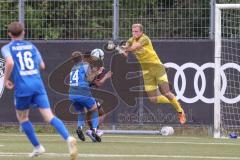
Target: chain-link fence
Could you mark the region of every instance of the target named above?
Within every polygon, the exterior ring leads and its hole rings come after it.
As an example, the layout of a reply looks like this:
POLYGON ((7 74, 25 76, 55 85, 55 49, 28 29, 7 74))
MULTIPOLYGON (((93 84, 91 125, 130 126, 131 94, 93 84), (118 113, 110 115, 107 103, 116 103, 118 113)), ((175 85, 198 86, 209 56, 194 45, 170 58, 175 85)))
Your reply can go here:
POLYGON ((62 39, 67 40, 82 39, 99 39, 110 38, 112 35, 112 0, 92 0, 88 1, 84 0, 68 0, 54 1, 50 0, 46 1, 32 1, 34 0, 25 2, 25 21, 29 34, 26 38, 33 39, 62 39))
MULTIPOLYGON (((211 38, 211 34, 213 34, 213 11, 215 0, 133 0, 129 1, 123 0, 0 0, 0 39, 7 39, 6 28, 11 21, 16 20, 24 21, 27 32, 26 39, 35 40, 88 40, 117 39, 125 39, 131 35, 131 25, 134 23, 142 23, 145 28, 145 32, 153 39, 206 39, 211 38)), ((237 0, 232 1, 226 0, 219 0, 219 3, 233 2, 237 3, 237 0)))
POLYGON ((145 29, 149 36, 154 39, 167 39, 171 38, 176 39, 189 39, 195 38, 200 39, 209 37, 210 27, 210 0, 161 0, 155 1, 142 0, 137 3, 133 1, 127 1, 127 5, 125 0, 120 2, 120 37, 124 38, 129 36, 131 31, 131 24, 137 22, 142 23, 145 27, 145 29))
POLYGON ((7 25, 12 21, 18 20, 18 3, 13 1, 5 0, 0 0, 0 39, 6 39, 7 35, 7 25))

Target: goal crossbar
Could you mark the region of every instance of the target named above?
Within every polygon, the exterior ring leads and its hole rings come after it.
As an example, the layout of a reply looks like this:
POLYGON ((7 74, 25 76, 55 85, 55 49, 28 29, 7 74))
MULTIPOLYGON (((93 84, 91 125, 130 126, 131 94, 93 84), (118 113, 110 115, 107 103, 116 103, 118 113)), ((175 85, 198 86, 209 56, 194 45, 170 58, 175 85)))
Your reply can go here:
POLYGON ((216 4, 216 8, 221 9, 240 9, 240 4, 216 4))

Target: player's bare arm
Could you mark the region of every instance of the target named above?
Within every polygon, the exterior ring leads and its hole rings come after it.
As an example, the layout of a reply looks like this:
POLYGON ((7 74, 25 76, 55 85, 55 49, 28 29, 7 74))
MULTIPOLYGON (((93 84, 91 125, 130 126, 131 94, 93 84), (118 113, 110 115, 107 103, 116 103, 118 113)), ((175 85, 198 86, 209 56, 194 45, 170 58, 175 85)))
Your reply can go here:
POLYGON ((135 53, 133 52, 142 48, 142 44, 137 42, 137 43, 132 44, 134 45, 129 45, 128 43, 124 46, 121 47, 124 49, 124 52, 121 53, 126 57, 127 57, 129 53, 135 53))
POLYGON ((96 76, 100 74, 100 72, 101 74, 104 68, 103 67, 97 68, 99 67, 91 67, 93 68, 89 67, 87 74, 87 80, 90 82, 92 82, 96 76))
POLYGON ((134 44, 130 46, 125 49, 126 52, 133 52, 142 48, 142 44, 138 42, 134 43, 134 44))
POLYGON ((40 69, 45 70, 46 67, 44 61, 41 61, 40 65, 40 69))
POLYGON ((14 62, 11 56, 7 56, 9 57, 6 57, 5 62, 6 60, 6 66, 4 76, 5 74, 4 79, 4 81, 6 88, 11 89, 15 86, 14 85, 9 79, 13 69, 14 63, 14 62))
POLYGON ((108 78, 109 79, 112 75, 113 73, 110 71, 108 71, 104 76, 102 79, 94 81, 94 83, 96 86, 100 86, 104 84, 108 78))

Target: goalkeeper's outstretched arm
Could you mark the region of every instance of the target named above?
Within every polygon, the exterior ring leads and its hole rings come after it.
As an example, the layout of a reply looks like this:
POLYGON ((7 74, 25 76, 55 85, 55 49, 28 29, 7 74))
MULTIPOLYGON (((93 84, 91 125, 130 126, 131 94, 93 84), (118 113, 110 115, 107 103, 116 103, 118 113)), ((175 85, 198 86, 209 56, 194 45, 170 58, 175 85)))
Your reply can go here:
POLYGON ((122 54, 127 57, 129 55, 127 54, 131 52, 132 53, 134 53, 134 51, 139 49, 143 47, 142 46, 141 43, 135 43, 132 45, 130 46, 128 43, 124 46, 121 47, 125 50, 124 51, 122 54))
POLYGON ((142 46, 141 43, 136 42, 135 44, 134 42, 134 44, 130 46, 126 46, 126 47, 125 51, 128 52, 134 52, 134 51, 139 49, 143 47, 142 46))

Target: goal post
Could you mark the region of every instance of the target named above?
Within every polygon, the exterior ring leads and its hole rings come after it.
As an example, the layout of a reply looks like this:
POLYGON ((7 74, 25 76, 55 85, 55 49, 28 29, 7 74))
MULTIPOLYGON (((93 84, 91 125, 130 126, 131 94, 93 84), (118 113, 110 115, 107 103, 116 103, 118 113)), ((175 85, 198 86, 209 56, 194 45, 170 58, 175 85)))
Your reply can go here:
POLYGON ((226 137, 229 133, 233 132, 239 134, 240 132, 240 103, 238 99, 240 95, 240 71, 239 67, 240 63, 240 4, 216 4, 215 7, 215 54, 214 59, 215 63, 214 82, 214 138, 226 137))

